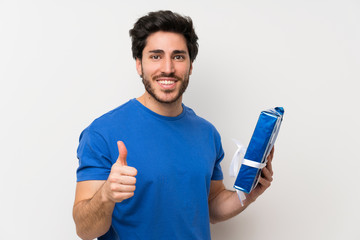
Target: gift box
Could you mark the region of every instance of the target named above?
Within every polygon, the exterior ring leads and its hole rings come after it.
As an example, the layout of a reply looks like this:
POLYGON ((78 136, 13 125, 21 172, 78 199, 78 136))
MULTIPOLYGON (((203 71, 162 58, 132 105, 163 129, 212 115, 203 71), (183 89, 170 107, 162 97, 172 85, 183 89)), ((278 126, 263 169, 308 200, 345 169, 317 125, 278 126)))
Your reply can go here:
POLYGON ((245 153, 244 158, 242 161, 240 169, 234 184, 234 188, 241 191, 246 193, 250 193, 256 186, 258 182, 259 177, 261 173, 261 169, 266 166, 266 159, 274 145, 276 139, 278 134, 283 117, 284 111, 283 107, 277 107, 266 111, 262 111, 260 115, 251 139, 245 153))

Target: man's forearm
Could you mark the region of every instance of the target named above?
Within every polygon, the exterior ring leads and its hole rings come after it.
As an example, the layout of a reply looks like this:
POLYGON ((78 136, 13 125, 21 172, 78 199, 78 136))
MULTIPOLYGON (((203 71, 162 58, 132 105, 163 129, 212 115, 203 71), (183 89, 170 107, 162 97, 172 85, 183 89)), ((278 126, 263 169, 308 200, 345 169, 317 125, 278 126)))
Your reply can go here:
POLYGON ((249 199, 244 200, 244 206, 241 205, 240 201, 236 192, 225 189, 223 189, 216 197, 209 202, 209 207, 210 221, 211 223, 215 223, 229 219, 237 215, 245 209, 252 201, 253 200, 249 199))
POLYGON ((76 229, 78 236, 85 240, 86 239, 93 239, 102 235, 107 232, 111 225, 113 209, 114 209, 115 203, 105 200, 102 196, 101 192, 103 188, 101 187, 97 193, 91 199, 83 200, 79 202, 74 206, 73 211, 73 217, 76 225, 76 229))
POLYGON ((223 221, 235 216, 241 212, 249 205, 253 202, 268 188, 269 188, 273 179, 272 160, 274 152, 274 147, 267 158, 268 161, 266 167, 262 169, 261 177, 259 177, 257 186, 248 194, 245 194, 246 198, 243 202, 244 206, 241 205, 240 201, 236 192, 234 191, 227 190, 222 182, 223 181, 213 181, 211 182, 209 198, 209 209, 210 219, 211 223, 215 223, 221 221, 223 221))

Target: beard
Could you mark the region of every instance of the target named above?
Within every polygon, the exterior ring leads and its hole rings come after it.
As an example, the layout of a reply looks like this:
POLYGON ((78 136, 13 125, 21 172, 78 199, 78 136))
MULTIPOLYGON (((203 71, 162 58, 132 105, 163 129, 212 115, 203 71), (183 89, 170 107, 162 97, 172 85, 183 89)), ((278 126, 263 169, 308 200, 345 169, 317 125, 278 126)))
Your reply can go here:
MULTIPOLYGON (((155 76, 150 80, 147 79, 144 75, 144 74, 141 76, 145 89, 155 100, 161 103, 170 104, 171 104, 179 100, 179 99, 185 92, 189 83, 189 74, 184 75, 184 78, 179 77, 172 73, 170 74, 163 74, 155 76), (160 98, 155 92, 155 91, 152 85, 153 83, 157 81, 155 80, 162 77, 167 77, 176 78, 181 84, 179 89, 175 96, 173 98, 165 100, 160 98)), ((168 94, 177 90, 164 90, 163 93, 168 94)))

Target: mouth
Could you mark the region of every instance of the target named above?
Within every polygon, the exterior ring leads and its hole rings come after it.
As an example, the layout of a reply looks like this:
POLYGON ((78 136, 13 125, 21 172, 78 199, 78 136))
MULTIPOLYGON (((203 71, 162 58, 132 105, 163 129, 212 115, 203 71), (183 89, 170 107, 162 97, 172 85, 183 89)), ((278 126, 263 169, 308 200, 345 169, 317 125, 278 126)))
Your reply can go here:
POLYGON ((162 88, 167 89, 171 89, 175 87, 177 80, 172 78, 168 78, 164 79, 165 78, 161 78, 156 80, 157 82, 162 88))

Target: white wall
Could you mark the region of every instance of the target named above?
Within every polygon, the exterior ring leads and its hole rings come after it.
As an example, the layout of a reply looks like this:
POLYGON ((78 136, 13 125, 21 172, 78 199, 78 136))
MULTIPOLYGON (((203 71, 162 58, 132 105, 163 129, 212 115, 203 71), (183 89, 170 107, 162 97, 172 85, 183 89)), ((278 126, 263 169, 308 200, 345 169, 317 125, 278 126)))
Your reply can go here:
MULTIPOLYGON (((242 214, 228 221, 212 226, 212 239, 269 239, 360 239, 359 224, 360 220, 359 155, 359 107, 358 82, 360 78, 360 3, 354 0, 312 1, 261 0, 255 1, 140 1, 88 1, 82 0, 42 1, 0 0, 0 109, 1 199, 0 197, 1 239, 77 239, 71 213, 75 190, 76 152, 79 134, 94 118, 134 97, 141 95, 143 88, 131 56, 129 30, 137 18, 152 10, 170 9, 192 17, 199 37, 200 52, 195 63, 190 85, 184 99, 185 103, 216 126, 221 134, 226 155, 222 165, 226 176, 230 160, 236 148, 231 137, 248 143, 260 111, 275 106, 283 106, 286 112, 277 143, 274 164, 275 175, 272 187, 242 214)), ((225 176, 225 183, 230 189, 234 180, 225 176)))

